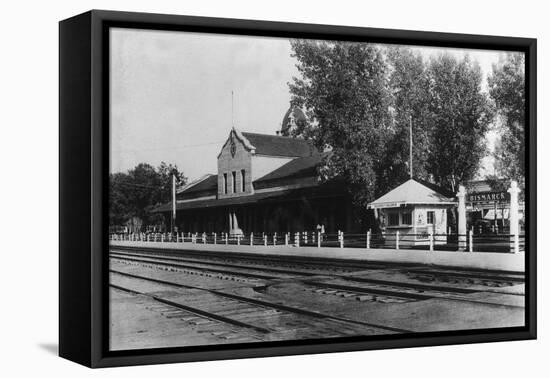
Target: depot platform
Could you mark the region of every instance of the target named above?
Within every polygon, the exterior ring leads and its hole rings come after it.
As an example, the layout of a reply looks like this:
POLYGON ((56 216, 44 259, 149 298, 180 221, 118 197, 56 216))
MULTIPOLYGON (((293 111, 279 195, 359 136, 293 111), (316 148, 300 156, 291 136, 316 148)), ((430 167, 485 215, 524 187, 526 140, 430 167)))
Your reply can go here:
POLYGON ((315 259, 364 261, 429 265, 459 268, 514 272, 525 272, 525 252, 511 253, 477 252, 435 251, 414 250, 342 248, 324 247, 320 248, 312 247, 240 245, 211 244, 191 243, 127 241, 110 241, 110 246, 117 246, 151 248, 185 251, 184 250, 221 252, 279 257, 285 256, 308 257, 315 259))

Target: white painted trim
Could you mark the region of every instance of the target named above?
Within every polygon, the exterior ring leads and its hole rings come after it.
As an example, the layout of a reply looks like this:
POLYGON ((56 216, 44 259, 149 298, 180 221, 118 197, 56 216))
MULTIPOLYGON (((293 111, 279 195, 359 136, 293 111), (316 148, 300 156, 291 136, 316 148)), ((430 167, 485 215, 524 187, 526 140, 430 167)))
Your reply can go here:
POLYGON ((233 127, 233 131, 237 138, 242 142, 246 149, 250 151, 254 154, 256 149, 256 147, 252 145, 248 139, 242 135, 241 131, 233 127))
POLYGON ((204 200, 208 200, 215 199, 218 197, 215 195, 210 195, 212 196, 207 196, 190 199, 182 200, 177 200, 177 203, 186 203, 199 201, 204 200))
POLYGON ((288 190, 295 189, 310 187, 313 187, 318 185, 317 183, 313 183, 311 184, 297 184, 284 186, 274 187, 261 189, 257 189, 256 188, 255 193, 261 193, 272 192, 288 190))
POLYGON ((250 152, 253 155, 255 155, 256 147, 252 145, 248 139, 242 135, 242 133, 237 129, 233 127, 231 130, 229 135, 224 143, 221 148, 220 151, 217 156, 217 159, 219 159, 221 155, 223 150, 231 139, 232 133, 233 135, 234 133, 238 140, 242 143, 246 150, 250 152))
POLYGON ((258 154, 254 154, 255 156, 260 157, 278 158, 283 159, 292 159, 288 161, 291 161, 304 156, 290 156, 276 155, 258 154))
POLYGON ((414 202, 401 201, 397 202, 393 202, 373 204, 372 203, 367 205, 367 208, 374 209, 396 208, 398 207, 410 205, 427 205, 431 206, 444 205, 456 205, 459 203, 452 201, 430 202, 414 202))

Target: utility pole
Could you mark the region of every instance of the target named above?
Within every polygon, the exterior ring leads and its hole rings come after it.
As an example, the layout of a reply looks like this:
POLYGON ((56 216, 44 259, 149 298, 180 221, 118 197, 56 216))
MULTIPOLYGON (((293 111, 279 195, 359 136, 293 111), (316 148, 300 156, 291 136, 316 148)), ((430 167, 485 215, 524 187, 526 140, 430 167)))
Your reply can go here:
POLYGON ((412 115, 410 115, 409 119, 409 123, 410 145, 410 159, 409 163, 410 173, 410 179, 413 179, 413 144, 412 125, 412 115))
POLYGON ((172 211, 171 228, 171 232, 173 235, 176 222, 176 178, 175 174, 172 174, 172 211))

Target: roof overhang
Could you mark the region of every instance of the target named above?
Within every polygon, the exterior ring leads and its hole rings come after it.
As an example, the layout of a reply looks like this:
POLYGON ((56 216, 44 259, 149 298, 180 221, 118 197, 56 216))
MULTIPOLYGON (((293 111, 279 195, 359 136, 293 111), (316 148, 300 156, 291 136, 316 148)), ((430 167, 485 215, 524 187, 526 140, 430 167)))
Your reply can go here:
POLYGON ((377 209, 396 208, 410 206, 456 206, 457 202, 455 201, 448 201, 426 202, 418 202, 402 201, 397 202, 372 203, 367 205, 367 209, 377 209))
MULTIPOLYGON (((316 185, 296 188, 294 187, 281 188, 275 190, 263 191, 249 195, 245 195, 218 199, 214 198, 200 198, 190 201, 177 201, 176 206, 176 210, 185 210, 202 209, 233 206, 250 205, 258 203, 271 202, 302 201, 305 199, 314 199, 342 197, 345 192, 336 190, 330 185, 316 185)), ((172 211, 172 203, 166 203, 152 210, 155 213, 172 211)))

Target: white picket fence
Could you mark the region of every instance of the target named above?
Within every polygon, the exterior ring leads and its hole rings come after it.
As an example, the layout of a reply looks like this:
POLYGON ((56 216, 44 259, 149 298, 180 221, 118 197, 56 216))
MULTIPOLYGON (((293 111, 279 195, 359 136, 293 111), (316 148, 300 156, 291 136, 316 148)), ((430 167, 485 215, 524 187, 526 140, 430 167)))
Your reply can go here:
POLYGON ((180 243, 226 245, 271 246, 313 247, 358 248, 366 249, 381 248, 398 250, 403 249, 422 249, 431 251, 435 249, 453 251, 476 252, 510 252, 515 253, 523 250, 524 236, 520 236, 504 234, 496 235, 474 235, 473 229, 463 235, 451 234, 433 234, 433 233, 413 235, 409 233, 403 235, 398 231, 391 233, 372 234, 370 230, 365 233, 345 233, 341 231, 331 234, 325 234, 307 231, 281 234, 252 233, 244 235, 231 235, 227 232, 217 233, 148 233, 126 234, 110 234, 110 240, 117 241, 180 243))

